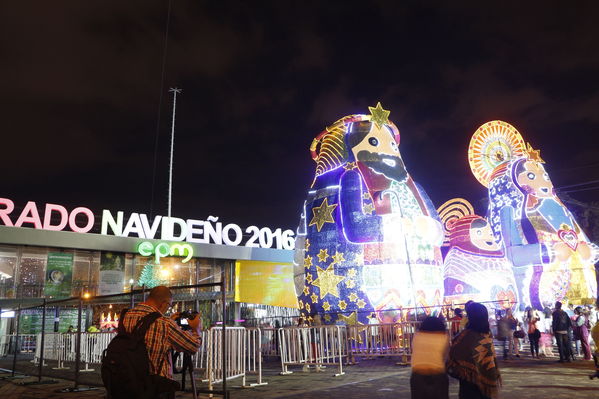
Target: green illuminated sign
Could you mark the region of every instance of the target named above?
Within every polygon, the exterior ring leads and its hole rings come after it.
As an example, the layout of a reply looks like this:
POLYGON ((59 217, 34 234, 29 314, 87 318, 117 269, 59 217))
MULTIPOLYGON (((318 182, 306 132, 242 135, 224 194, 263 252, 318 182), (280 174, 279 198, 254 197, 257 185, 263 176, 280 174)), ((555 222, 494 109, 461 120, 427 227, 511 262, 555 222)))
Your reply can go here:
POLYGON ((169 256, 175 256, 184 257, 182 263, 188 262, 193 256, 193 249, 191 245, 186 243, 182 244, 178 243, 171 244, 164 242, 158 243, 155 247, 152 242, 144 241, 138 245, 138 253, 143 256, 150 256, 155 255, 156 263, 159 264, 161 258, 169 256))

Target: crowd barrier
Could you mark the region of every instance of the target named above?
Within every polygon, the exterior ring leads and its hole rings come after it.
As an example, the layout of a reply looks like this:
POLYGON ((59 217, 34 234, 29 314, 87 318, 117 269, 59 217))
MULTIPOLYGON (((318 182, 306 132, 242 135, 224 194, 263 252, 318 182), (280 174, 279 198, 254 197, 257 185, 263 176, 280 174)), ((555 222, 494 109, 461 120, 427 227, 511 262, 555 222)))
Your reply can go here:
POLYGON ((11 353, 14 353, 15 348, 17 348, 17 351, 21 353, 33 353, 36 348, 36 334, 19 334, 17 342, 16 337, 13 333, 12 335, 2 335, 0 338, 0 355, 5 356, 11 353))
POLYGON ((322 367, 337 365, 338 371, 335 376, 343 375, 343 358, 347 356, 347 348, 345 344, 347 337, 347 331, 345 326, 329 325, 319 325, 321 326, 303 327, 286 327, 278 329, 278 338, 282 369, 281 374, 290 374, 288 366, 307 366, 311 365, 315 366, 318 370, 322 367))

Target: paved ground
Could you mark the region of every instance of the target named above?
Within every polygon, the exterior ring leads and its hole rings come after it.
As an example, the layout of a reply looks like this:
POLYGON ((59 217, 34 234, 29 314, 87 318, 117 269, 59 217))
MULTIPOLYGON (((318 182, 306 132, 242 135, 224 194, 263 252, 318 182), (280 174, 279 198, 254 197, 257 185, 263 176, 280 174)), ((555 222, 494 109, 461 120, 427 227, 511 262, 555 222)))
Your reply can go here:
MULTIPOLYGON (((375 360, 362 360, 356 365, 344 367, 345 375, 334 377, 335 370, 330 367, 322 372, 302 372, 300 368, 293 368, 294 374, 279 376, 280 368, 276 362, 266 362, 264 372, 264 379, 269 385, 246 389, 233 387, 230 397, 234 399, 259 398, 270 399, 280 398, 293 399, 307 398, 332 399, 410 398, 409 385, 410 368, 397 366, 394 359, 384 358, 375 360)), ((520 359, 499 362, 504 382, 501 398, 560 399, 583 398, 588 399, 599 398, 599 379, 591 380, 587 377, 593 370, 592 362, 584 361, 562 364, 557 363, 555 358, 537 360, 525 355, 520 359)), ((74 382, 64 379, 73 377, 73 370, 52 370, 53 363, 43 368, 45 374, 60 377, 56 383, 39 385, 19 385, 24 382, 37 381, 33 376, 14 380, 6 379, 10 374, 0 372, 0 398, 21 399, 46 398, 105 398, 103 389, 93 391, 72 393, 60 393, 55 390, 72 387, 74 382)), ((100 385, 98 371, 90 373, 81 373, 82 384, 100 385)), ((36 368, 27 360, 18 360, 17 370, 27 373, 37 372, 36 368)), ((457 398, 457 383, 450 377, 450 398, 457 398)), ((12 359, 0 357, 0 367, 7 368, 12 367, 12 359)), ((187 399, 192 397, 191 393, 179 393, 176 398, 187 399)), ((232 380, 229 385, 240 386, 240 380, 232 380)), ((255 378, 250 376, 247 383, 253 382, 255 378)), ((199 383, 200 387, 206 388, 205 384, 199 383)), ((200 395, 202 399, 208 395, 200 395)))

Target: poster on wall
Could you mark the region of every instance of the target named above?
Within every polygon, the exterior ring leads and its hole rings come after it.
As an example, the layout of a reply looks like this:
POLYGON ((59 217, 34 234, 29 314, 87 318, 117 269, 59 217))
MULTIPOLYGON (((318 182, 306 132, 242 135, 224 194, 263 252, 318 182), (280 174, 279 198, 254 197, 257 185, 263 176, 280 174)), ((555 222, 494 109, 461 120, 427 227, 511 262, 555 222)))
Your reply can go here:
POLYGON ((70 297, 71 295, 72 276, 73 264, 73 253, 49 252, 47 256, 47 269, 44 291, 45 296, 50 297, 70 297))
POLYGON ((108 252, 102 252, 101 256, 99 290, 99 295, 105 295, 109 294, 122 293, 124 288, 124 280, 125 258, 124 254, 108 252))

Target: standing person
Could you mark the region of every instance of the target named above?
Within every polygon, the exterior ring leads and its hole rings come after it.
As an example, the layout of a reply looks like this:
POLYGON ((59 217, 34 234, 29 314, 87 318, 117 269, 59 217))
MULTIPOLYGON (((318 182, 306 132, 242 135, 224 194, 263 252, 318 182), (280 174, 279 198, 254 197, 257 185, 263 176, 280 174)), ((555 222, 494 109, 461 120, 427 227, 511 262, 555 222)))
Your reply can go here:
POLYGON ((463 310, 460 308, 456 308, 453 310, 454 314, 455 315, 448 320, 450 324, 451 337, 453 337, 459 333, 461 320, 463 319, 463 310))
POLYGON ((519 347, 520 343, 518 338, 514 336, 514 334, 519 326, 520 323, 518 321, 514 316, 510 307, 506 311, 506 318, 510 328, 509 336, 507 337, 509 345, 510 355, 514 355, 518 358, 520 358, 519 351, 519 347))
POLYGON ((498 398, 501 378, 496 359, 492 336, 490 332, 487 308, 481 304, 472 302, 467 311, 469 319, 466 329, 461 332, 454 338, 449 352, 448 369, 449 375, 459 380, 459 399, 493 399, 498 398))
POLYGON ((583 312, 583 308, 579 306, 575 308, 575 318, 573 322, 574 324, 574 335, 581 343, 582 351, 585 360, 591 360, 591 352, 589 342, 589 337, 590 323, 587 316, 583 312))
POLYGON ((423 320, 419 330, 414 336, 412 344, 412 357, 411 362, 412 372, 410 380, 411 394, 411 399, 449 399, 448 388, 449 383, 445 365, 447 360, 449 348, 449 339, 445 323, 441 318, 429 316, 423 320))
POLYGON ((571 320, 567 313, 561 309, 562 307, 562 303, 558 301, 555 304, 555 310, 552 315, 552 328, 557 344, 560 358, 559 363, 570 362, 573 357, 572 351, 572 347, 570 339, 571 325, 572 327, 571 320))
MULTIPOLYGON (((149 361, 150 374, 161 376, 172 381, 172 358, 170 354, 171 348, 179 352, 196 353, 202 343, 200 337, 202 326, 200 316, 188 320, 189 331, 183 331, 174 321, 180 313, 173 314, 170 318, 163 315, 172 306, 172 294, 169 288, 165 286, 157 286, 152 289, 146 301, 141 303, 132 309, 126 312, 122 320, 125 331, 131 334, 143 317, 155 312, 159 312, 161 316, 149 327, 145 336, 145 340, 149 361)), ((166 399, 174 398, 174 391, 175 383, 159 390, 169 390, 156 395, 155 398, 166 399)))
POLYGON ((461 331, 465 329, 468 322, 468 308, 470 304, 474 303, 474 301, 470 300, 466 302, 464 307, 465 311, 465 314, 462 315, 462 319, 460 321, 459 327, 459 331, 461 331))
POLYGON ((541 335, 541 333, 538 327, 538 323, 540 322, 540 316, 536 309, 529 307, 526 314, 526 318, 528 334, 530 345, 531 354, 533 358, 539 358, 539 342, 541 335))
POLYGON ((502 341, 503 345, 503 360, 507 360, 509 352, 508 347, 510 350, 513 345, 512 333, 511 329, 510 322, 507 318, 503 313, 499 312, 499 319, 497 323, 497 338, 502 341))

